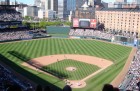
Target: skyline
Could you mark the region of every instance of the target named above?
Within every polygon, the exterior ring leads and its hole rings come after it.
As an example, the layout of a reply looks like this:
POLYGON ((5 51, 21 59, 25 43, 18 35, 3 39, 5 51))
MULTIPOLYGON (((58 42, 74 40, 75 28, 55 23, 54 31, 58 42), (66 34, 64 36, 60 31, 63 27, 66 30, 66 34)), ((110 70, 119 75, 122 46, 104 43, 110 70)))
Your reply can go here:
MULTIPOLYGON (((34 4, 34 0, 17 0, 15 1, 27 4, 34 4)), ((116 0, 103 0, 101 1, 108 2, 114 2, 116 0)), ((13 2, 16 0, 9 0, 13 2)), ((133 0, 128 0, 128 2, 132 1, 133 0)), ((62 0, 59 1, 62 2, 62 0)))

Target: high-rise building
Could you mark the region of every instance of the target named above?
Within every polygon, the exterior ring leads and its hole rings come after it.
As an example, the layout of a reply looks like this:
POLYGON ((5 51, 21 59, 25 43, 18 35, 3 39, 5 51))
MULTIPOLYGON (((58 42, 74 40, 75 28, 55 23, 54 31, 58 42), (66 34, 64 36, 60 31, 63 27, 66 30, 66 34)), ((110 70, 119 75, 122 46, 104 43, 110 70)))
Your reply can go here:
POLYGON ((40 0, 41 2, 41 7, 46 11, 51 10, 56 11, 57 14, 58 12, 58 0, 40 0))
POLYGON ((94 3, 97 5, 101 4, 101 0, 94 0, 94 3))
POLYGON ((51 10, 56 11, 57 14, 58 10, 58 0, 42 0, 45 4, 45 10, 51 10))
POLYGON ((10 0, 5 0, 6 5, 10 5, 10 0))
POLYGON ((70 11, 74 11, 76 8, 76 1, 79 1, 77 0, 63 0, 63 17, 66 18, 67 18, 70 13, 70 11))
POLYGON ((63 4, 63 0, 58 0, 58 12, 57 16, 58 18, 63 19, 63 9, 64 11, 63 7, 64 9, 63 4))
POLYGON ((127 0, 116 0, 116 2, 125 3, 127 3, 127 0))
POLYGON ((140 4, 140 0, 133 0, 134 3, 139 4, 140 4))
POLYGON ((127 4, 127 0, 116 0, 114 4, 115 4, 115 8, 123 8, 124 5, 127 4))
POLYGON ((36 6, 26 6, 28 7, 24 7, 24 18, 26 16, 37 17, 38 15, 38 7, 36 6))
POLYGON ((39 0, 34 0, 34 5, 37 6, 41 6, 41 1, 39 0))

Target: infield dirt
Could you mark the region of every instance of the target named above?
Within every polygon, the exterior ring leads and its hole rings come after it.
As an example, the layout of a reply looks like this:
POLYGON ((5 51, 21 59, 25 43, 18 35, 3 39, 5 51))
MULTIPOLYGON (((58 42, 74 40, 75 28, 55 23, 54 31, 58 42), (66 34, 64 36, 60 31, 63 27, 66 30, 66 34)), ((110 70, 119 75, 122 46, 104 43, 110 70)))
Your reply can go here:
POLYGON ((108 60, 96 57, 84 55, 67 54, 66 54, 63 54, 59 55, 53 55, 45 56, 37 58, 35 58, 27 62, 25 62, 21 65, 28 67, 32 69, 37 70, 46 74, 49 74, 38 69, 36 68, 42 68, 44 66, 48 66, 46 65, 52 64, 59 61, 66 59, 71 59, 82 62, 95 65, 101 68, 100 70, 99 68, 99 70, 84 78, 80 80, 74 80, 67 82, 70 83, 71 87, 76 88, 81 88, 86 86, 86 85, 85 81, 90 78, 99 73, 100 72, 113 64, 113 62, 108 60))

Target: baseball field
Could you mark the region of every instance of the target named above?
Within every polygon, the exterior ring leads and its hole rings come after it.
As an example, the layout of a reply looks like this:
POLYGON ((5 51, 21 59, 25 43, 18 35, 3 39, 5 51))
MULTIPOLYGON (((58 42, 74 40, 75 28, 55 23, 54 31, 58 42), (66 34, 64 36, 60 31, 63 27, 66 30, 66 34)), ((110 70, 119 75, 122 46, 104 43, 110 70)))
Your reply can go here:
POLYGON ((49 85, 58 91, 64 87, 66 83, 65 84, 65 79, 72 81, 70 82, 79 81, 84 81, 84 87, 80 88, 73 88, 73 91, 101 91, 102 87, 105 83, 109 83, 113 81, 113 80, 120 72, 124 66, 129 55, 132 49, 133 48, 129 47, 98 41, 94 40, 72 39, 63 39, 52 38, 48 39, 44 39, 34 40, 15 42, 7 43, 0 44, 0 61, 2 61, 16 71, 29 79, 34 82, 43 85, 49 85), (38 67, 38 69, 34 69, 34 67, 38 67), (22 65, 24 64, 29 64, 27 65, 22 65), (43 72, 41 71, 39 70, 43 70, 43 72))

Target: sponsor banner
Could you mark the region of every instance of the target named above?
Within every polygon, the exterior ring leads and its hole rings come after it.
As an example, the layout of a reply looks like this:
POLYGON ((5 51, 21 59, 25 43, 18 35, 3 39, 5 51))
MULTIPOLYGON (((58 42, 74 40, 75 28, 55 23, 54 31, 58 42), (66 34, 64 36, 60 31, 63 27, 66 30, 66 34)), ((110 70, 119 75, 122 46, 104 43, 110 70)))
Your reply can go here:
POLYGON ((96 28, 96 20, 95 19, 91 19, 90 22, 90 28, 96 28))
POLYGON ((74 18, 73 21, 73 27, 79 27, 79 19, 78 18, 74 18))

